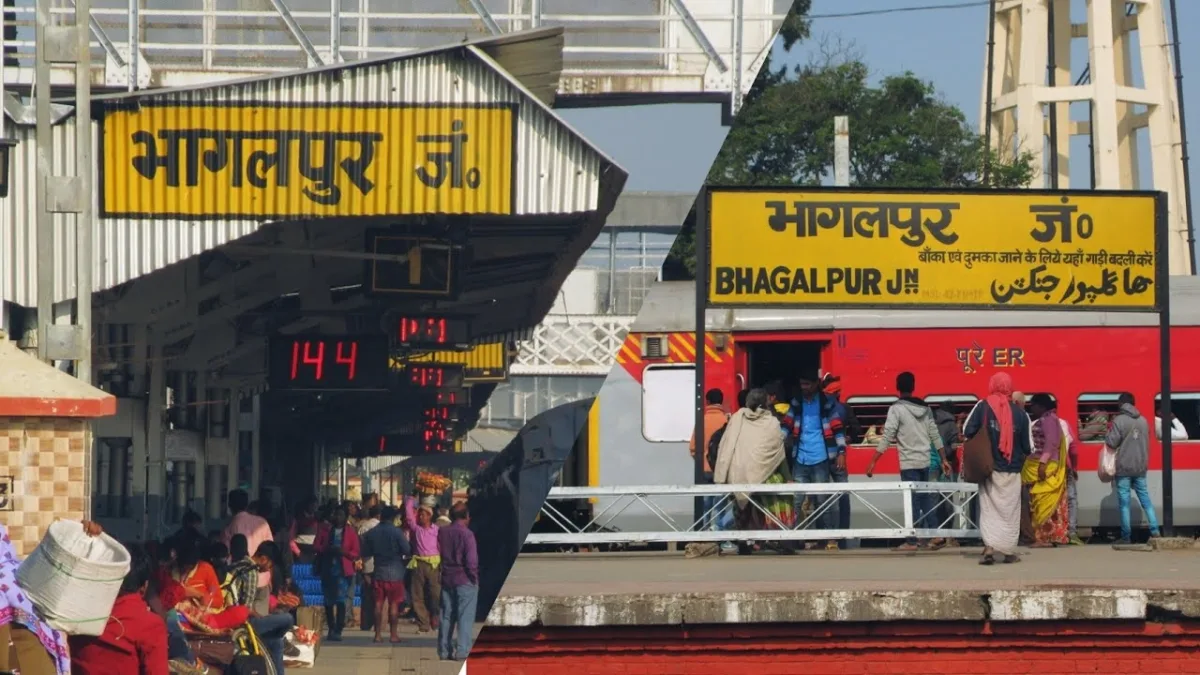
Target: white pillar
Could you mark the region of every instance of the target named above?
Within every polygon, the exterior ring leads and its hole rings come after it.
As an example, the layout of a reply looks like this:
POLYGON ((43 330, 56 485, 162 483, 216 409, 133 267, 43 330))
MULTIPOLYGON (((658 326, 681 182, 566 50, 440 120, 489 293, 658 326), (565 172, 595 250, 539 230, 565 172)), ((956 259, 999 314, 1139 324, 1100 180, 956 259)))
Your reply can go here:
POLYGON ((1142 64, 1147 89, 1157 92, 1156 104, 1148 107, 1147 118, 1150 140, 1153 189, 1169 193, 1170 262, 1172 273, 1193 273, 1188 252, 1188 225, 1186 219, 1186 194, 1183 176, 1183 150, 1181 136, 1180 117, 1164 11, 1161 0, 1152 7, 1141 4, 1138 20, 1142 64))
POLYGON ((1096 172, 1096 188, 1101 189, 1120 189, 1120 157, 1118 153, 1118 110, 1116 68, 1116 56, 1113 43, 1114 19, 1110 0, 1088 0, 1088 42, 1093 94, 1093 131, 1096 172))
POLYGON ((1020 43, 1018 81, 1016 89, 1016 112, 1019 131, 1018 140, 1020 150, 1031 153, 1036 171, 1033 187, 1042 187, 1045 175, 1045 119, 1042 102, 1039 94, 1044 84, 1047 67, 1047 56, 1048 14, 1046 4, 1039 2, 1025 2, 1021 9, 1018 37, 1020 43))
MULTIPOLYGON (((1045 105, 1057 101, 1058 146, 1051 150, 1057 153, 1059 188, 1088 186, 1069 184, 1071 165, 1071 136, 1092 135, 1097 189, 1155 189, 1169 194, 1169 267, 1172 274, 1192 274, 1188 248, 1179 111, 1164 10, 1167 0, 1137 0, 1135 14, 1127 17, 1125 0, 1087 0, 1086 15, 1072 15, 1072 0, 999 0, 995 20, 995 54, 992 66, 992 144, 1004 156, 1011 157, 1013 137, 1020 139, 1020 149, 1033 153, 1039 173, 1044 167, 1045 105), (1070 56, 1074 39, 1087 41, 1091 83, 1076 86, 1070 75, 1070 56), (1048 2, 1054 1, 1056 68, 1055 87, 1046 86, 1048 2), (1148 129, 1153 185, 1139 168, 1139 130, 1148 129), (1068 108, 1075 102, 1091 104, 1092 124, 1070 122, 1068 108), (1142 87, 1132 86, 1139 78, 1134 70, 1140 60, 1142 87), (1141 106, 1146 106, 1145 114, 1133 114, 1141 106)), ((985 124, 989 92, 984 91, 982 120, 985 124)), ((1035 180, 1034 187, 1040 187, 1049 181, 1035 180)))

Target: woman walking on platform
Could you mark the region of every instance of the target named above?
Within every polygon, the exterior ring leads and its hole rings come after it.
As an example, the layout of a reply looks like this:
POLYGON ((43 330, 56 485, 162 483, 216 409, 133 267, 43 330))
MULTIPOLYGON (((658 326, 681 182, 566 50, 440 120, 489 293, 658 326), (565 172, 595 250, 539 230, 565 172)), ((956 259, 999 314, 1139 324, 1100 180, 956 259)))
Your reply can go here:
POLYGON ((1001 372, 993 375, 989 383, 989 395, 977 404, 969 415, 964 427, 964 436, 972 440, 978 433, 986 433, 992 450, 993 469, 991 475, 979 485, 980 528, 985 547, 979 564, 990 565, 994 563, 996 554, 1000 554, 1004 563, 1018 563, 1017 548, 1021 522, 1022 484, 1021 472, 1032 447, 1031 424, 1028 416, 1022 408, 1012 401, 1013 383, 1008 373, 1001 372))

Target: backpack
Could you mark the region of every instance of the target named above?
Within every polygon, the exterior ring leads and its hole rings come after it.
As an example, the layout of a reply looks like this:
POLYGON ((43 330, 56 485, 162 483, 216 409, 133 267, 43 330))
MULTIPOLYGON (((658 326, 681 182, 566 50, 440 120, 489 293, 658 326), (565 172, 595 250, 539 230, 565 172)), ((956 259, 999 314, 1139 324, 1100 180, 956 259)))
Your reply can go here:
POLYGON ((715 470, 718 452, 723 435, 728 425, 729 417, 727 414, 725 424, 720 428, 714 432, 709 441, 706 450, 706 457, 708 465, 711 469, 715 470))

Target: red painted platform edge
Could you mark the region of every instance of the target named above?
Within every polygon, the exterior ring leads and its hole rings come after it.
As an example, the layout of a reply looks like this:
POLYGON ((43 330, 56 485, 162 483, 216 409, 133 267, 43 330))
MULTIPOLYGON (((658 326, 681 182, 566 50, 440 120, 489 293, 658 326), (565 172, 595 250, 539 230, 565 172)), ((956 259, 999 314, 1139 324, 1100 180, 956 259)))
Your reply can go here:
POLYGON ((910 622, 837 625, 822 624, 646 627, 614 629, 569 628, 483 629, 467 663, 472 675, 592 675, 643 673, 650 675, 708 675, 725 672, 754 672, 763 675, 868 675, 888 673, 894 675, 1015 675, 1019 674, 1070 675, 1077 673, 1200 673, 1200 622, 1188 622, 1111 621, 1038 621, 1015 625, 984 622, 910 622))

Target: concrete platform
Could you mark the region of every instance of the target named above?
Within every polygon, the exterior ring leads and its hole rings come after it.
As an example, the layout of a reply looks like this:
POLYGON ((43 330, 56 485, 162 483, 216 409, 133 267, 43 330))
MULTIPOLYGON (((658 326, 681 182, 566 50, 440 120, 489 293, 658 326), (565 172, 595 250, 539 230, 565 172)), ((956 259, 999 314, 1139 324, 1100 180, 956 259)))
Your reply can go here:
MULTIPOLYGON (((354 629, 347 629, 344 642, 322 644, 315 667, 311 669, 289 669, 288 672, 305 673, 312 675, 459 675, 463 668, 462 662, 445 662, 438 660, 436 649, 436 633, 421 635, 417 634, 415 625, 405 621, 401 627, 402 643, 398 645, 373 643, 373 634, 354 629)), ((478 625, 475 630, 477 635, 482 625, 478 625)))
POLYGON ((1117 551, 1106 545, 1055 549, 1023 550, 1020 564, 978 566, 978 549, 957 549, 909 554, 881 551, 808 552, 787 556, 765 554, 685 559, 682 554, 607 554, 525 555, 517 561, 488 620, 488 626, 519 628, 534 626, 647 626, 712 624, 895 621, 1006 621, 1187 618, 1200 618, 1200 550, 1158 551, 1117 551))

